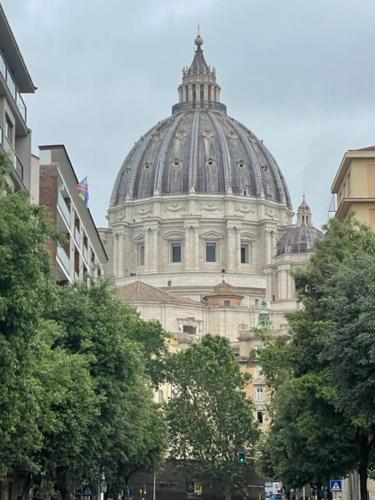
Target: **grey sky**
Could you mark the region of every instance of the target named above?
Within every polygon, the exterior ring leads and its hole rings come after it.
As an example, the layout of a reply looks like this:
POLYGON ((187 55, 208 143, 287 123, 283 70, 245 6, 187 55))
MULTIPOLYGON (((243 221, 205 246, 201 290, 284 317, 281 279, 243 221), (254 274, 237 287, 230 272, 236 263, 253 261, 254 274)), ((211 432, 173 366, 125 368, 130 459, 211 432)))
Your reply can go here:
POLYGON ((171 106, 176 102, 182 67, 192 61, 197 22, 201 25, 206 61, 217 68, 217 77, 222 89, 222 101, 227 105, 229 114, 242 122, 264 141, 277 160, 286 178, 296 208, 304 190, 312 207, 316 226, 325 223, 330 199, 330 185, 345 150, 375 144, 375 67, 373 54, 375 45, 375 1, 368 0, 153 0, 2 0, 2 4, 38 90, 35 95, 26 97, 29 125, 33 130, 34 152, 39 144, 65 143, 79 178, 89 177, 91 210, 98 225, 105 225, 105 215, 115 177, 126 154, 135 141, 154 124, 169 114, 171 106))

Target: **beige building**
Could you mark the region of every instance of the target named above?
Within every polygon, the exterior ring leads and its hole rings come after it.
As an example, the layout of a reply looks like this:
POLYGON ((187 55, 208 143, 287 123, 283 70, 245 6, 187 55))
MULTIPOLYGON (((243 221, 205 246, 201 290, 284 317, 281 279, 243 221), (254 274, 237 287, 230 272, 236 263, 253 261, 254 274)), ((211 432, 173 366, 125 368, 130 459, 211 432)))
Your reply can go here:
POLYGON ((40 181, 39 185, 40 191, 39 200, 41 204, 47 207, 50 220, 53 224, 65 238, 65 242, 62 246, 53 241, 47 242, 56 266, 59 283, 72 282, 76 280, 92 281, 103 276, 103 267, 108 259, 89 209, 85 205, 79 196, 76 187, 78 180, 65 147, 61 144, 51 146, 40 146, 40 181))
MULTIPOLYGON (((202 50, 203 40, 199 35, 195 41, 196 48, 192 64, 183 70, 182 82, 178 89, 179 102, 173 106, 171 116, 159 122, 137 141, 120 168, 114 187, 108 212, 108 228, 99 230, 110 259, 106 270, 114 277, 124 299, 135 306, 144 318, 159 320, 164 328, 175 336, 177 348, 184 348, 208 333, 226 336, 244 369, 253 373, 253 382, 248 391, 256 405, 256 416, 260 422, 265 422, 266 391, 260 369, 249 361, 250 352, 261 344, 252 331, 258 324, 260 314, 269 314, 275 333, 286 329, 284 312, 297 308, 292 271, 297 266, 304 264, 313 250, 315 240, 322 234, 312 226, 311 212, 305 200, 299 207, 297 224, 293 224, 293 210, 286 182, 278 165, 262 140, 241 123, 227 115, 226 106, 220 102, 220 88, 217 82, 215 69, 207 65, 202 50)), ((167 399, 172 388, 161 388, 160 400, 167 399)))
POLYGON ((347 215, 349 211, 354 211, 357 219, 364 223, 368 224, 371 228, 375 230, 375 146, 370 146, 365 148, 354 150, 348 150, 344 155, 332 185, 331 192, 336 195, 336 217, 342 219, 347 215))
MULTIPOLYGON (((375 145, 367 147, 354 150, 348 150, 344 155, 331 187, 331 192, 336 196, 336 217, 341 220, 352 210, 359 221, 368 225, 375 231, 375 145)), ((356 500, 360 498, 359 479, 357 472, 352 472, 344 483, 343 500, 356 500)), ((370 479, 368 484, 370 499, 375 499, 375 481, 370 479)))
POLYGON ((8 179, 9 185, 14 189, 27 189, 33 202, 37 202, 38 188, 38 165, 32 160, 31 149, 31 132, 27 123, 27 107, 21 94, 35 93, 35 87, 1 5, 0 6, 0 147, 9 155, 13 168, 8 179))

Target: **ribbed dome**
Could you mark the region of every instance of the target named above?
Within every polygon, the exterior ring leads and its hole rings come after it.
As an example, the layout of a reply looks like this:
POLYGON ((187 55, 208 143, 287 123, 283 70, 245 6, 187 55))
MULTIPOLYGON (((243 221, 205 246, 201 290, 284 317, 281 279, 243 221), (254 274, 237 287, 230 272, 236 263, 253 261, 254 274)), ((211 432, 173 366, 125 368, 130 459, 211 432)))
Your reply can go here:
POLYGON ((277 256, 296 253, 305 253, 314 252, 315 242, 323 237, 323 233, 319 230, 312 226, 301 225, 301 226, 292 228, 282 235, 277 244, 277 256))
POLYGON ((173 107, 172 116, 158 123, 137 142, 126 158, 120 170, 115 183, 111 199, 111 206, 122 204, 125 200, 142 199, 158 195, 174 195, 191 193, 212 194, 229 194, 268 199, 291 207, 290 198, 285 180, 275 160, 263 143, 246 127, 226 114, 226 106, 219 102, 220 88, 216 81, 216 70, 206 64, 202 49, 203 39, 197 36, 195 56, 190 67, 184 68, 182 83, 179 87, 180 102, 173 107))

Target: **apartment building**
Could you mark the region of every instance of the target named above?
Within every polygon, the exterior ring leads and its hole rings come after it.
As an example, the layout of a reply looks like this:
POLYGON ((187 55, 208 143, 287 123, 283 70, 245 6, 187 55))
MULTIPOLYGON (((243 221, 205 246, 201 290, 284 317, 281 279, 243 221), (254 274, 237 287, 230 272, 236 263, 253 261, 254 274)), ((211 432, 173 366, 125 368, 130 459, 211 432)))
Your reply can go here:
POLYGON ((38 191, 37 185, 39 175, 37 162, 32 162, 31 149, 31 131, 27 124, 27 108, 22 94, 35 93, 35 87, 12 31, 6 17, 3 9, 0 4, 0 147, 9 154, 13 167, 7 183, 15 190, 26 188, 29 192, 31 200, 36 203, 38 191))
POLYGON ((340 220, 344 218, 349 211, 353 211, 358 220, 369 225, 375 231, 375 146, 368 147, 355 150, 348 150, 344 155, 335 178, 331 187, 331 191, 336 197, 336 215, 340 220))
POLYGON ((72 282, 76 280, 90 281, 98 279, 103 276, 103 267, 108 258, 89 209, 80 198, 76 188, 78 181, 74 169, 64 145, 51 145, 49 146, 40 146, 40 160, 39 199, 40 205, 46 205, 51 222, 65 237, 65 241, 60 245, 53 241, 47 242, 56 266, 59 283, 72 282))

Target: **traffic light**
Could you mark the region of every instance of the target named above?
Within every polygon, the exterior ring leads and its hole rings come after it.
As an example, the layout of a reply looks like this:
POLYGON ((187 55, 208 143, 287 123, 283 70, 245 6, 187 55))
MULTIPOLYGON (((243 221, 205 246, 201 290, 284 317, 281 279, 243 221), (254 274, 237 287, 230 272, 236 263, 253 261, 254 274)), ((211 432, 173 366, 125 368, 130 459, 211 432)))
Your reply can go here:
POLYGON ((238 455, 238 463, 241 464, 245 464, 246 462, 246 453, 244 452, 239 452, 238 455))

